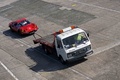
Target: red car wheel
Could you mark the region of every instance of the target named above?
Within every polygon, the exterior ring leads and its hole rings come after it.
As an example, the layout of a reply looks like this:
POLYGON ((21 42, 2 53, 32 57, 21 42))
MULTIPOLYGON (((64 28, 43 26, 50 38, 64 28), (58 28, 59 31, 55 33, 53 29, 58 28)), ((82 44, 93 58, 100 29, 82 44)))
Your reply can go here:
POLYGON ((22 35, 22 31, 20 30, 18 30, 18 32, 21 36, 22 35))
POLYGON ((11 31, 14 32, 14 31, 11 26, 9 26, 11 31))

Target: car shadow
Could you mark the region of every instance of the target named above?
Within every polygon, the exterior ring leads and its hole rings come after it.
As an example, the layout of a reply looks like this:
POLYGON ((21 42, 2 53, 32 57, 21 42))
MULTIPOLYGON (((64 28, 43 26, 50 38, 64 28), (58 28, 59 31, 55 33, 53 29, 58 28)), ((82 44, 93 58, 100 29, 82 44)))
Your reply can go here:
POLYGON ((3 31, 3 34, 14 39, 19 39, 24 38, 30 35, 21 35, 16 32, 12 32, 9 28, 9 30, 3 31))
POLYGON ((30 69, 36 72, 47 72, 61 70, 65 69, 70 67, 81 63, 87 60, 88 59, 82 59, 78 61, 68 63, 68 64, 63 65, 55 55, 51 54, 49 55, 45 54, 45 53, 42 48, 41 46, 37 46, 39 47, 30 48, 25 51, 26 55, 32 59, 36 64, 34 65, 29 66, 30 69))

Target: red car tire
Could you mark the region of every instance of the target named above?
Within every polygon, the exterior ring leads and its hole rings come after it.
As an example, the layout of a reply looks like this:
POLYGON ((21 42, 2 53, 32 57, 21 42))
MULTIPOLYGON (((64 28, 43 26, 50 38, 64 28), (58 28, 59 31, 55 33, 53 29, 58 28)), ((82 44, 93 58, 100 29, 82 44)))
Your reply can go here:
POLYGON ((21 36, 22 35, 22 31, 20 30, 18 30, 18 32, 21 36))
POLYGON ((9 26, 11 31, 14 32, 14 30, 10 27, 12 26, 9 26))

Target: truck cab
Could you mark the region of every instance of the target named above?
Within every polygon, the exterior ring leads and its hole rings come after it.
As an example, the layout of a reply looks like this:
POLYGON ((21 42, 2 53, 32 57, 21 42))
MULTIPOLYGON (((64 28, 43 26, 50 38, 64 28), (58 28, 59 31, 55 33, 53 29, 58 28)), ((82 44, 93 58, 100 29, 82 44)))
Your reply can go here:
POLYGON ((73 61, 84 57, 91 53, 93 53, 93 51, 91 47, 91 43, 89 38, 86 32, 83 30, 77 27, 73 26, 69 27, 59 31, 60 34, 56 35, 55 40, 55 46, 57 54, 57 55, 61 61, 63 63, 67 61, 73 61))

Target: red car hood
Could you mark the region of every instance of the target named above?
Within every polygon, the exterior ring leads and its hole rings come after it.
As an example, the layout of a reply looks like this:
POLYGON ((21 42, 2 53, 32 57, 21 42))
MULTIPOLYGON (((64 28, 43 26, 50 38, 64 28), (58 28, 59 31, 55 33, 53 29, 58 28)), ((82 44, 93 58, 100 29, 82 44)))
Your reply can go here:
POLYGON ((33 30, 37 30, 38 29, 36 25, 32 23, 26 25, 20 28, 23 30, 28 30, 32 31, 33 30))

